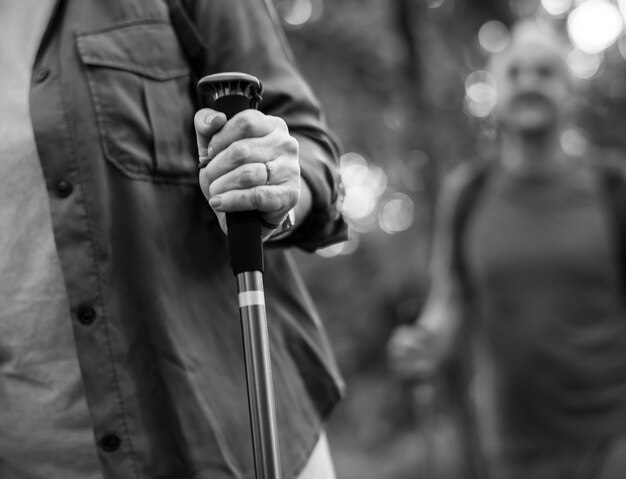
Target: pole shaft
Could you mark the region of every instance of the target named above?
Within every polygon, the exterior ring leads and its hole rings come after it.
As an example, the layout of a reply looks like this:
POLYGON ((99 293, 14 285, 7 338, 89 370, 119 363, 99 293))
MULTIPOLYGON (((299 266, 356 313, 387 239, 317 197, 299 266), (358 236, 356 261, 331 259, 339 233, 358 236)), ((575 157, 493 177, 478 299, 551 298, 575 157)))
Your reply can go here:
POLYGON ((237 281, 239 296, 239 304, 246 369, 246 376, 256 474, 256 479, 281 479, 281 474, 274 400, 269 343, 266 315, 262 273, 257 271, 237 273, 237 281))

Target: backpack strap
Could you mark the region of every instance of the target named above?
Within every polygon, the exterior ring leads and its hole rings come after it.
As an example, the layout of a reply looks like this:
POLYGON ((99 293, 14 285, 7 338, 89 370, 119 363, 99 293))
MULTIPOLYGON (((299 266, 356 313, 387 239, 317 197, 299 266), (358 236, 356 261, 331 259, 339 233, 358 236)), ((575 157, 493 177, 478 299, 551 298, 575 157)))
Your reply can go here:
POLYGON ((462 186, 458 194, 457 200, 452 220, 452 268, 457 273, 462 291, 466 300, 470 300, 470 292, 469 275, 467 267, 467 263, 464 257, 464 247, 468 225, 478 200, 493 169, 494 161, 481 161, 472 168, 466 181, 462 186))
POLYGON ((171 23, 187 57, 193 73, 197 80, 208 74, 207 70, 208 48, 199 32, 197 27, 190 17, 188 12, 183 4, 183 0, 165 0, 169 10, 171 23))
POLYGON ((597 171, 604 194, 605 202, 610 222, 612 235, 614 239, 613 243, 616 247, 616 256, 624 298, 626 298, 626 176, 621 166, 604 163, 602 163, 597 167, 597 171))
MULTIPOLYGON (((465 472, 466 479, 487 479, 486 467, 480 446, 478 426, 473 401, 470 396, 471 373, 471 343, 468 338, 471 334, 463 334, 458 353, 449 365, 447 374, 450 391, 457 399, 458 405, 458 418, 462 426, 461 433, 465 472)), ((452 270, 457 274, 459 283, 466 306, 466 312, 471 300, 471 286, 464 254, 468 225, 477 204, 493 168, 493 161, 482 160, 470 166, 468 173, 460 187, 452 213, 451 227, 452 231, 452 270)), ((469 328, 469 321, 463 321, 464 328, 469 328)))

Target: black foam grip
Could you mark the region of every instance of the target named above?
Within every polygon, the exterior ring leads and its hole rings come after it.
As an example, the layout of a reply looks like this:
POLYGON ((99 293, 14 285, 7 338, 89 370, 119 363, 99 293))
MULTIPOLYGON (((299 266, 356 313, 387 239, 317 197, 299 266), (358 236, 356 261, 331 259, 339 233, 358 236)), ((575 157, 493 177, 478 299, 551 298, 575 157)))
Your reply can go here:
POLYGON ((263 255, 262 228, 258 212, 254 211, 242 212, 230 213, 226 215, 228 230, 228 237, 233 273, 236 275, 242 272, 253 271, 264 271, 263 255))
MULTIPOLYGON (((228 229, 228 237, 231 259, 231 266, 235 275, 248 271, 264 271, 261 221, 258 211, 249 211, 247 212, 230 213, 226 214, 228 229)), ((215 103, 215 109, 225 113, 228 120, 241 111, 250 107, 250 100, 246 97, 238 95, 230 95, 218 99, 215 103)))
MULTIPOLYGON (((228 239, 233 273, 236 275, 242 272, 264 270, 262 234, 262 228, 260 214, 256 211, 228 213, 226 217, 228 229, 228 239)), ((238 113, 251 107, 251 102, 249 98, 239 95, 227 95, 217 99, 212 107, 216 110, 223 112, 229 120, 238 113)))

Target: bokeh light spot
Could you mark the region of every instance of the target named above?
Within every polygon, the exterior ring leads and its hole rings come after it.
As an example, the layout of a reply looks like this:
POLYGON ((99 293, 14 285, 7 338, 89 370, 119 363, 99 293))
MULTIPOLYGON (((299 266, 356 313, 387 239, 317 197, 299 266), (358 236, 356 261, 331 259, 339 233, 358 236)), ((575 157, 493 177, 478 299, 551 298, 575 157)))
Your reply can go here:
POLYGON ((542 7, 550 14, 554 16, 560 16, 568 12, 568 10, 573 6, 573 0, 541 0, 542 7))
POLYGON ((343 242, 338 244, 330 245, 330 246, 317 250, 317 254, 322 257, 327 258, 332 258, 340 255, 343 249, 343 242))
POLYGON ((279 15, 288 27, 299 28, 310 22, 315 21, 321 17, 323 10, 323 0, 281 0, 276 5, 276 9, 279 15))
POLYGON ((384 170, 377 166, 369 164, 361 154, 351 152, 343 155, 340 159, 340 174, 345 190, 342 207, 342 211, 346 219, 354 230, 360 232, 370 231, 376 227, 376 212, 380 198, 387 191, 388 177, 384 170))
POLYGON ((341 255, 348 255, 353 253, 357 250, 360 243, 360 235, 353 232, 350 233, 350 239, 344 242, 332 245, 318 250, 317 253, 320 256, 326 258, 332 258, 341 255))
POLYGON ((495 106, 496 98, 496 81, 492 74, 486 71, 480 71, 472 72, 467 78, 465 84, 466 95, 465 100, 465 105, 470 114, 476 117, 483 118, 488 116, 492 111, 495 106))
POLYGON ((510 34, 508 28, 501 22, 493 20, 485 23, 479 30, 478 38, 481 46, 484 50, 490 53, 497 53, 503 51, 508 46, 510 39, 510 34))
POLYGON ((579 128, 570 128, 562 133, 560 141, 561 142, 561 146, 564 152, 570 155, 579 157, 584 155, 587 151, 589 146, 588 134, 583 130, 579 128))
POLYGON ((376 199, 373 191, 369 188, 363 185, 354 185, 348 188, 347 187, 343 203, 343 213, 352 219, 358 220, 368 216, 374 211, 376 204, 376 199))
POLYGON ((383 201, 379 213, 378 222, 381 230, 389 234, 395 234, 407 230, 413 224, 415 207, 411 198, 404 194, 400 193, 396 193, 389 198, 383 201))
POLYGON ((589 79, 596 75, 602 65, 603 59, 603 55, 598 53, 594 54, 587 53, 576 48, 573 48, 567 56, 567 63, 570 70, 575 77, 582 79, 589 79))
POLYGON ((568 17, 568 32, 572 41, 577 48, 587 53, 599 53, 605 50, 615 43, 623 31, 623 21, 620 12, 616 6, 606 0, 587 0, 574 9, 568 17))
POLYGON ((383 119, 386 125, 390 130, 395 131, 401 131, 406 124, 406 120, 405 116, 402 111, 395 107, 386 108, 383 112, 383 119))

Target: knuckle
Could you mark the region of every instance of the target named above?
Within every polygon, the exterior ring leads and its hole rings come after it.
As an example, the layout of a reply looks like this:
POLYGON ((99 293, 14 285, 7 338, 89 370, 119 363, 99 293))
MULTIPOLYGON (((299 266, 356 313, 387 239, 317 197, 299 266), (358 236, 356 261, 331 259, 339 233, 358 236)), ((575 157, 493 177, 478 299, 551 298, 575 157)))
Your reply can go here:
POLYGON ((297 157, 299 152, 299 146, 298 142, 295 138, 291 136, 287 136, 284 140, 283 143, 285 151, 289 154, 297 157))
POLYGON ((284 131, 288 131, 288 127, 286 123, 281 117, 273 116, 267 116, 270 121, 275 127, 276 128, 284 131))
POLYGON ((245 143, 241 142, 235 142, 231 147, 231 152, 232 158, 235 162, 240 163, 244 163, 246 159, 250 156, 250 149, 245 143))
POLYGON ((254 128, 254 124, 253 120, 249 114, 242 113, 244 114, 237 115, 235 119, 234 119, 237 129, 246 137, 252 134, 254 128))
POLYGON ((268 197, 268 193, 266 189, 262 188, 257 188, 252 192, 251 199, 251 203, 254 209, 261 209, 266 204, 268 197))
POLYGON ((255 168, 251 165, 246 165, 248 166, 242 167, 239 178, 240 183, 244 186, 251 186, 257 183, 257 173, 255 168))

